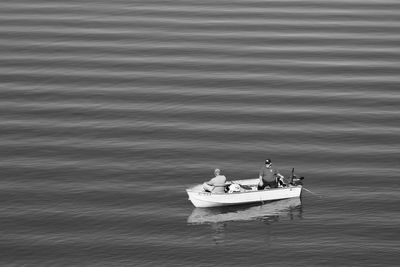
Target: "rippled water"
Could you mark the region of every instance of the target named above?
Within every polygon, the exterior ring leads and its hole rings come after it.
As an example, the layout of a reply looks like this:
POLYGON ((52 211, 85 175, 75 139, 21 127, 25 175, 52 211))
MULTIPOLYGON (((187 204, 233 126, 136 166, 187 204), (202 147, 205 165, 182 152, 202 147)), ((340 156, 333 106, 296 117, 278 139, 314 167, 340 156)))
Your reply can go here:
POLYGON ((0 266, 303 266, 396 266, 399 260, 399 168, 400 2, 395 0, 313 1, 286 0, 146 1, 3 1, 0 7, 0 266), (229 179, 255 178, 265 158, 272 158, 274 166, 287 176, 294 166, 298 175, 305 176, 305 187, 312 192, 304 191, 301 200, 281 201, 260 205, 207 210, 195 209, 188 200, 184 188, 210 178, 214 168, 219 167, 229 179))

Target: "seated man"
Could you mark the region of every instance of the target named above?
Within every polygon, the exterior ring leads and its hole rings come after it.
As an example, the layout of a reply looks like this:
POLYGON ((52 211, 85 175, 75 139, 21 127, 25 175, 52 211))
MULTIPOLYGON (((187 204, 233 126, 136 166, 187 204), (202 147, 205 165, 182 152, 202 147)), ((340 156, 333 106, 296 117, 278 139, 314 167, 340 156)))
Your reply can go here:
POLYGON ((272 168, 272 163, 270 159, 265 160, 265 166, 262 167, 259 174, 259 178, 260 180, 258 186, 258 190, 262 190, 266 188, 277 188, 278 186, 278 181, 284 185, 283 181, 282 180, 284 177, 276 170, 272 168))
POLYGON ((219 169, 215 169, 214 173, 215 175, 216 176, 209 181, 204 183, 203 182, 203 187, 206 192, 218 193, 222 193, 226 192, 224 190, 225 186, 226 178, 224 175, 220 175, 220 171, 219 169))

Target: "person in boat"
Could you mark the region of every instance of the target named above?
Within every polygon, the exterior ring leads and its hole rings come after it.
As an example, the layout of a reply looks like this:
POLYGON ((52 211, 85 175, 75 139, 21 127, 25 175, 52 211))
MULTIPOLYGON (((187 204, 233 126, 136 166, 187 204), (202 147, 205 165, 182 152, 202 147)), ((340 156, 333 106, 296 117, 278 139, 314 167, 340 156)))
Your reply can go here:
POLYGON ((224 175, 221 175, 221 171, 219 169, 215 169, 214 174, 216 176, 207 182, 203 183, 203 187, 206 192, 219 193, 224 193, 225 188, 226 178, 224 175))
POLYGON ((286 186, 283 182, 283 175, 281 175, 278 171, 278 170, 272 168, 272 161, 268 158, 265 162, 265 164, 261 169, 259 173, 259 179, 258 190, 263 190, 266 188, 277 188, 279 183, 283 186, 286 186))

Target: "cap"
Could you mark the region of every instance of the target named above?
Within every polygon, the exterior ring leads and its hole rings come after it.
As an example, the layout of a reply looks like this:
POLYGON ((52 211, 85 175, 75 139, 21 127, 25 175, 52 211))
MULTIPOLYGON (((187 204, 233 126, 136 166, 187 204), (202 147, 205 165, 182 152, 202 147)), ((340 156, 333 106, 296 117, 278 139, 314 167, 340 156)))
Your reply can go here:
POLYGON ((220 173, 220 168, 219 170, 218 168, 214 170, 214 174, 219 173, 220 173))
POLYGON ((271 164, 272 162, 270 159, 266 159, 265 162, 265 164, 271 164))

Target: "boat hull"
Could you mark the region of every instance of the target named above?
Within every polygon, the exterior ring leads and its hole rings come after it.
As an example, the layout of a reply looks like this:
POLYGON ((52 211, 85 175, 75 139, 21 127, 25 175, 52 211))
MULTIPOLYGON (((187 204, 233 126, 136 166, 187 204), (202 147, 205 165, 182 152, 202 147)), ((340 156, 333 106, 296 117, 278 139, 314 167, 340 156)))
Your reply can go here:
MULTIPOLYGON (((296 186, 292 186, 262 190, 255 190, 242 192, 226 193, 213 193, 205 192, 202 188, 200 184, 196 186, 186 190, 190 200, 195 207, 201 207, 203 208, 214 207, 236 205, 270 201, 284 199, 292 198, 301 196, 302 186, 300 185, 296 186)), ((244 185, 248 185, 252 183, 255 179, 251 179, 247 180, 236 181, 244 185)))
POLYGON ((191 215, 188 217, 187 222, 189 224, 197 224, 220 223, 234 221, 249 221, 269 218, 278 216, 281 217, 291 216, 295 213, 294 209, 299 206, 301 206, 301 201, 298 197, 281 200, 273 201, 263 205, 257 205, 245 206, 245 208, 236 207, 228 209, 224 207, 220 208, 221 209, 215 208, 211 209, 203 208, 194 208, 191 215))

